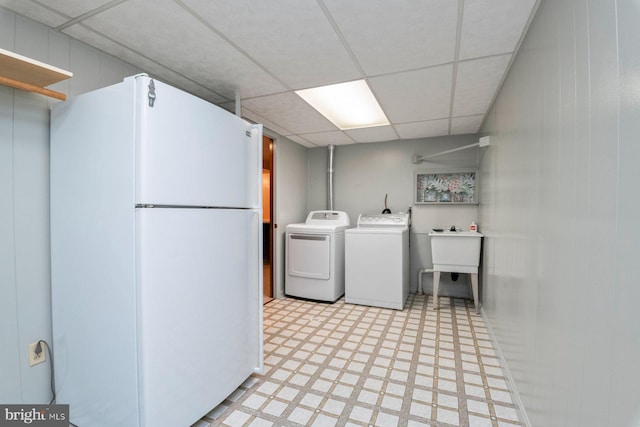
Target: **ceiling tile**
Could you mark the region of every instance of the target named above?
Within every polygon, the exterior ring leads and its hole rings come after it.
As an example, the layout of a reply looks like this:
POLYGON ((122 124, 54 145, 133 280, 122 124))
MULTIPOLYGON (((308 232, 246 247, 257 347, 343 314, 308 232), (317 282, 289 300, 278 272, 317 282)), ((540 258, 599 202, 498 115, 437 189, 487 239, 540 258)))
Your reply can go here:
POLYGON ((96 9, 109 3, 117 3, 117 0, 46 0, 47 6, 58 11, 63 14, 73 18, 78 17, 86 13, 96 9))
MULTIPOLYGON (((291 135, 291 131, 287 130, 257 114, 251 111, 246 108, 242 108, 242 116, 248 120, 257 123, 263 124, 264 127, 283 136, 287 136, 291 135)), ((235 103, 232 111, 235 112, 235 103)))
POLYGON ((458 65, 453 110, 453 116, 467 116, 486 113, 504 75, 512 55, 497 56, 461 62, 458 65))
POLYGON ((144 72, 153 77, 177 87, 213 103, 219 103, 227 100, 226 98, 169 69, 125 47, 124 46, 90 30, 82 25, 74 25, 65 29, 64 33, 69 35, 122 60, 134 65, 144 72))
POLYGON ((296 134, 331 131, 338 130, 335 126, 323 116, 293 92, 286 92, 262 97, 243 100, 243 107, 275 123, 288 130, 286 134, 296 134))
POLYGON ((375 127, 357 129, 347 130, 344 132, 356 142, 361 143, 366 143, 387 141, 399 139, 398 135, 395 131, 392 126, 377 126, 375 127))
POLYGON ((439 119, 441 120, 436 120, 399 124, 395 125, 396 130, 402 139, 413 139, 448 135, 449 131, 449 119, 439 119))
POLYGON ((476 116, 456 117, 451 118, 451 135, 469 134, 473 134, 478 132, 480 127, 481 126, 485 116, 483 115, 474 115, 476 116))
POLYGON ((171 0, 140 0, 133 2, 126 2, 87 19, 83 22, 95 28, 97 32, 115 41, 179 74, 186 75, 205 86, 215 88, 218 93, 230 99, 235 99, 235 90, 241 90, 241 97, 257 96, 283 91, 284 87, 270 75, 226 42, 186 11, 171 0))
POLYGON ((306 147, 311 148, 317 147, 317 146, 313 144, 299 136, 293 135, 289 136, 286 136, 286 138, 306 147))
POLYGON ((183 0, 185 4, 215 28, 223 33, 244 51, 267 69, 279 77, 285 84, 294 89, 306 88, 362 78, 359 71, 333 28, 316 2, 293 0, 235 0, 231 2, 213 2, 209 0, 183 0))
POLYGON ((465 59, 513 52, 516 47, 535 4, 537 0, 465 0, 464 5, 463 20, 460 46, 459 59, 465 59))
POLYGON ((366 74, 370 76, 447 63, 454 61, 458 2, 450 0, 408 1, 368 0, 323 0, 366 74))
POLYGON ((0 0, 0 7, 4 7, 19 14, 45 24, 50 27, 56 27, 68 21, 67 17, 61 15, 50 10, 31 0, 0 0))
POLYGON ((453 65, 449 64, 442 66, 372 78, 369 80, 373 91, 387 116, 392 123, 412 122, 444 118, 449 116, 453 65))
POLYGON ((333 131, 329 132, 323 132, 308 134, 304 134, 300 135, 301 137, 317 146, 327 146, 332 144, 337 145, 346 145, 353 144, 354 140, 347 136, 344 132, 340 131, 333 131))

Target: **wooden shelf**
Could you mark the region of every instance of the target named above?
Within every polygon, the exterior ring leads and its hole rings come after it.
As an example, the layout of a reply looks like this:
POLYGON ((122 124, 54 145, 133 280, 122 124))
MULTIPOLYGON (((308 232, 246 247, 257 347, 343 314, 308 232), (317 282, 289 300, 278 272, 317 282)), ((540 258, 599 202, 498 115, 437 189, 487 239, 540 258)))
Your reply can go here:
POLYGON ((61 100, 66 100, 66 94, 44 88, 50 85, 67 79, 73 76, 71 72, 28 58, 6 50, 0 49, 0 84, 11 87, 41 94, 61 100))

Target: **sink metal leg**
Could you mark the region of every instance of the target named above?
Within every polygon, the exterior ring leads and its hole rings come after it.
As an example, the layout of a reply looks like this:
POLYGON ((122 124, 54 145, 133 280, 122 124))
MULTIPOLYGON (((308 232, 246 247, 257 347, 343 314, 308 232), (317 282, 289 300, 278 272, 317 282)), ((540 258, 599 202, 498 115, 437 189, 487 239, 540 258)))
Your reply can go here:
POLYGON ((476 314, 480 314, 480 309, 478 297, 478 274, 476 273, 470 273, 471 279, 472 289, 476 314))
POLYGON ((434 271, 433 280, 433 309, 436 310, 439 308, 438 288, 439 288, 440 276, 441 272, 439 271, 434 271))

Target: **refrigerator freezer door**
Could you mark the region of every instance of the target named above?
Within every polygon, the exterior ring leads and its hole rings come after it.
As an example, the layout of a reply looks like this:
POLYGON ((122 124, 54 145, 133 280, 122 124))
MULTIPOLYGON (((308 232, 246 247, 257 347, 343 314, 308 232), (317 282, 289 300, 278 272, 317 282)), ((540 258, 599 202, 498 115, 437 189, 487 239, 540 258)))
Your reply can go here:
POLYGON ((260 208, 259 195, 261 179, 261 127, 255 128, 240 118, 214 105, 158 81, 153 81, 153 88, 156 97, 152 107, 149 102, 151 78, 142 75, 136 77, 136 204, 234 207, 260 208))
POLYGON ((136 209, 138 276, 138 357, 141 411, 141 425, 153 427, 191 425, 225 399, 262 364, 262 328, 257 319, 262 317, 261 282, 249 280, 257 275, 258 234, 254 234, 259 212, 247 210, 205 209, 136 209))

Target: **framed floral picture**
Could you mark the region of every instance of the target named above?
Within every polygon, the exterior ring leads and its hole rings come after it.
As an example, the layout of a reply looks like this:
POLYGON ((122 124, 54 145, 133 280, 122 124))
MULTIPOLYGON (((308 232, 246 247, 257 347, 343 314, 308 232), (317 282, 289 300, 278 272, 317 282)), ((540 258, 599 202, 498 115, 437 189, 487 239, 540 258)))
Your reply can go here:
POLYGON ((478 204, 477 196, 478 192, 477 171, 473 170, 437 171, 422 170, 415 172, 414 186, 415 204, 435 204, 440 205, 463 204, 478 204))

